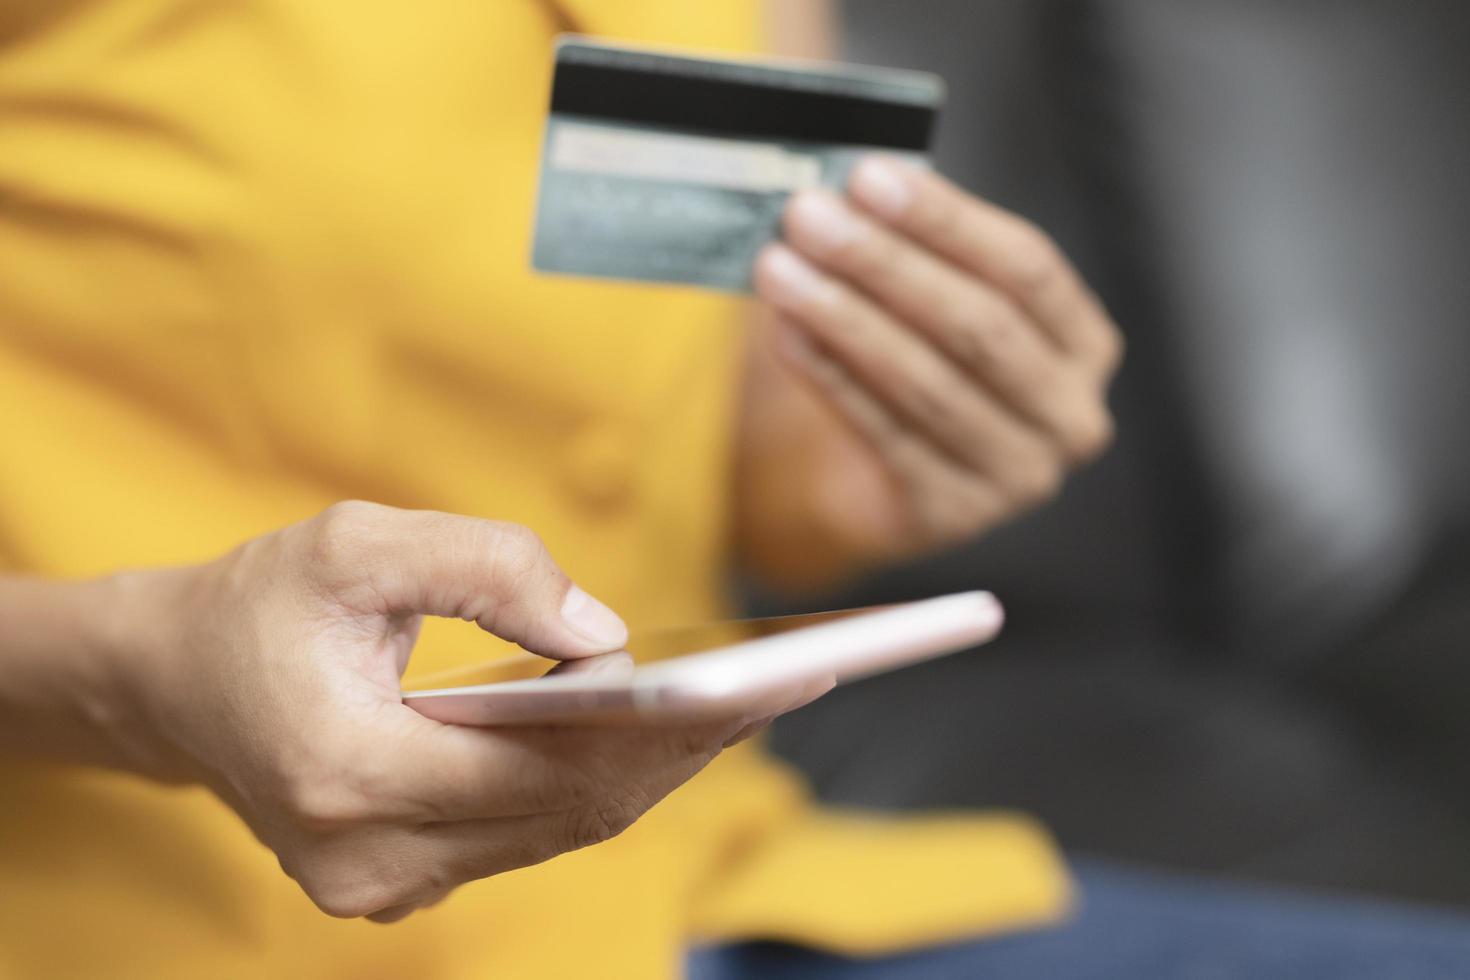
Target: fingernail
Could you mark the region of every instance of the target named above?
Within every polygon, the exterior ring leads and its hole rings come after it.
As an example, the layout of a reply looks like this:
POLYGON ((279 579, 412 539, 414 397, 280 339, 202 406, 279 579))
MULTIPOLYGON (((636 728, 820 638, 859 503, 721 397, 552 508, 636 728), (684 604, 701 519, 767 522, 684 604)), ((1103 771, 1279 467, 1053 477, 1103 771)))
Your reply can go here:
POLYGON ((867 157, 858 164, 850 178, 850 189, 853 195, 876 213, 888 219, 895 219, 901 216, 910 204, 912 197, 910 177, 904 166, 896 161, 882 157, 867 157))
POLYGON ((861 224, 845 205, 829 192, 822 190, 807 190, 796 195, 791 202, 789 215, 794 236, 821 252, 836 252, 858 240, 862 232, 861 224))
POLYGON ((761 261, 763 275, 758 278, 764 296, 778 305, 797 307, 824 301, 830 293, 832 286, 818 271, 789 248, 777 244, 769 248, 763 255, 761 261))
POLYGON ((621 618, 608 607, 594 598, 578 586, 574 585, 567 592, 561 611, 564 620, 571 629, 593 643, 610 648, 619 647, 626 643, 628 631, 621 618))

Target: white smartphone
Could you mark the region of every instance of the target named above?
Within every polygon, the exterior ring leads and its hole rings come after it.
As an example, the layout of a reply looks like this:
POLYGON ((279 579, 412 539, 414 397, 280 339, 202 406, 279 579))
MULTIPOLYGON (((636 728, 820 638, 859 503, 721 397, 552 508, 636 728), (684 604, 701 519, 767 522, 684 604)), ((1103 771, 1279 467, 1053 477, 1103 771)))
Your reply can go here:
POLYGON ((437 721, 476 726, 567 724, 625 721, 679 722, 760 711, 779 713, 839 683, 947 654, 991 640, 1000 630, 1004 616, 999 602, 988 592, 966 592, 884 607, 772 619, 739 621, 688 631, 667 631, 628 645, 643 653, 680 648, 699 651, 636 665, 625 651, 552 666, 543 658, 522 654, 479 667, 424 679, 435 687, 404 691, 404 703, 437 721), (723 643, 695 645, 689 640, 702 634, 707 642, 711 631, 725 634, 723 643))

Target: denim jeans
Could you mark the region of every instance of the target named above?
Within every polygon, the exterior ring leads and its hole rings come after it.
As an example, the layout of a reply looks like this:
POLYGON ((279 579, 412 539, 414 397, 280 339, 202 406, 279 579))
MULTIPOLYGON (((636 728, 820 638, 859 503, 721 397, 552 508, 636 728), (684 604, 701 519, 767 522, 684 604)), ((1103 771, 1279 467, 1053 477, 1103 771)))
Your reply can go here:
POLYGON ((1074 867, 1083 896, 1075 918, 1056 928, 931 948, 879 959, 850 959, 779 943, 751 943, 696 950, 687 961, 691 980, 946 980, 950 978, 1005 978, 1009 980, 1357 980, 1470 980, 1470 914, 1242 885, 1223 884, 1084 861, 1074 867))

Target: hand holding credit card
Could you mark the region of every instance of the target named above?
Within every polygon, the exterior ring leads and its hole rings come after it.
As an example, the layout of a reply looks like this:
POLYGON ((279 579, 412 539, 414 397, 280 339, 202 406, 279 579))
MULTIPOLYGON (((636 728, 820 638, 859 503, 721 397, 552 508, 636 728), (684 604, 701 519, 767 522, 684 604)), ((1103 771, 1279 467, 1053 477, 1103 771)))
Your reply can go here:
POLYGON ((742 412, 747 473, 771 466, 784 495, 794 499, 841 471, 841 498, 827 493, 798 513, 822 513, 823 548, 850 566, 899 560, 956 544, 1052 497, 1067 471, 1102 452, 1113 431, 1105 393, 1121 357, 1121 337, 1104 308, 1051 238, 1027 220, 969 193, 928 168, 926 155, 945 89, 933 74, 835 64, 729 60, 611 46, 580 37, 559 42, 544 153, 532 264, 541 271, 754 292, 762 302, 742 412))

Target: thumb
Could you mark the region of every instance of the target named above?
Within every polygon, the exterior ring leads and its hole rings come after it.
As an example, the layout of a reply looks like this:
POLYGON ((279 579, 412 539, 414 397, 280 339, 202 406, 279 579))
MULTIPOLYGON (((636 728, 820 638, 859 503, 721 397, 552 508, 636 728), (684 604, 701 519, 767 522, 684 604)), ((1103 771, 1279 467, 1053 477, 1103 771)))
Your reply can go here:
POLYGON ((613 611, 573 583, 557 565, 537 535, 524 526, 428 511, 408 511, 371 504, 337 504, 315 520, 322 523, 315 533, 328 539, 330 546, 314 553, 327 555, 332 579, 365 577, 379 612, 390 615, 421 614, 465 619, 532 652, 557 659, 573 659, 621 649, 627 641, 627 627, 613 611))

